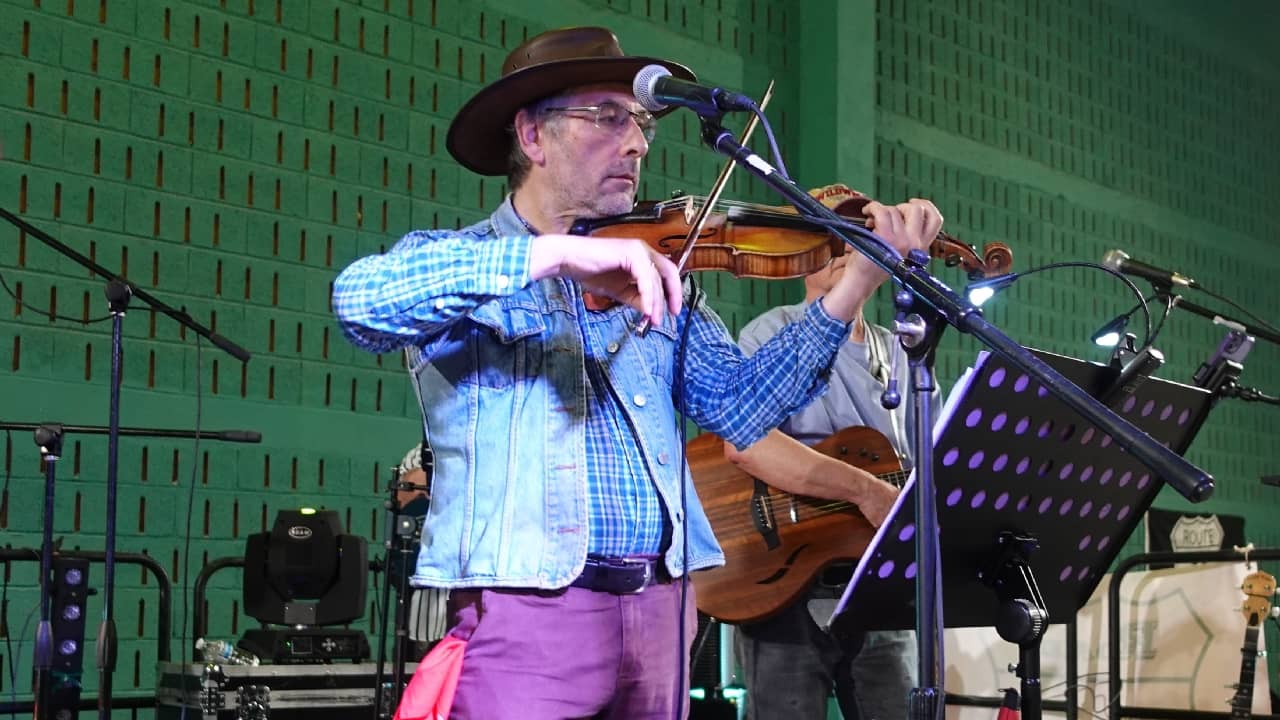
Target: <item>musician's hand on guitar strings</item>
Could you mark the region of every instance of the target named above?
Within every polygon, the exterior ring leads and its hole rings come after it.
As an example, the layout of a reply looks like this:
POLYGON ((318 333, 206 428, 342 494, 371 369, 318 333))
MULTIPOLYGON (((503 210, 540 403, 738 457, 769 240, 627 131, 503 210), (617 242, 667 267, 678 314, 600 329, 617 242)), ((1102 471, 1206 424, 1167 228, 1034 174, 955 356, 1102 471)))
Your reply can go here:
POLYGON ((883 524, 897 497, 899 490, 896 486, 860 469, 850 466, 851 470, 861 476, 860 490, 853 499, 859 510, 863 515, 873 526, 878 527, 883 524))

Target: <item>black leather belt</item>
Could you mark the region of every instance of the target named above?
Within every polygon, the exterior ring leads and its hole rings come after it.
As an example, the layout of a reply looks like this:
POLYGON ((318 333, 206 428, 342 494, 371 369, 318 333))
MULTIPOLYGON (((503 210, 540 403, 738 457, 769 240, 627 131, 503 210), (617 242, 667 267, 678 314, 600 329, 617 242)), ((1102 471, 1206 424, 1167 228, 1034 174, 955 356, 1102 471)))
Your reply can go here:
POLYGON ((661 560, 657 558, 595 558, 589 557, 586 561, 583 571, 570 585, 575 587, 614 594, 632 594, 642 592, 646 587, 658 583, 669 582, 670 578, 661 560))

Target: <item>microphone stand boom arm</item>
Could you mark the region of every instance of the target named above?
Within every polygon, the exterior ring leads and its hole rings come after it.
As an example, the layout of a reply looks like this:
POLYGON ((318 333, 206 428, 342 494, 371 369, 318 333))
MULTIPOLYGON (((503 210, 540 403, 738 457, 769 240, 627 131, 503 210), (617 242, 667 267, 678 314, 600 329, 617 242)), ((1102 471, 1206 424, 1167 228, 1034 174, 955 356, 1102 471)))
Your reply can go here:
POLYGON ((971 334, 998 355, 1036 380, 1070 407, 1111 435, 1117 443, 1192 502, 1201 502, 1212 495, 1214 488, 1213 478, 1115 413, 986 321, 980 311, 922 268, 906 261, 894 250, 873 234, 850 224, 789 180, 780 176, 767 162, 736 142, 732 134, 713 122, 704 122, 704 139, 712 148, 734 159, 781 194, 803 214, 820 221, 853 248, 873 261, 922 302, 959 330, 971 334))

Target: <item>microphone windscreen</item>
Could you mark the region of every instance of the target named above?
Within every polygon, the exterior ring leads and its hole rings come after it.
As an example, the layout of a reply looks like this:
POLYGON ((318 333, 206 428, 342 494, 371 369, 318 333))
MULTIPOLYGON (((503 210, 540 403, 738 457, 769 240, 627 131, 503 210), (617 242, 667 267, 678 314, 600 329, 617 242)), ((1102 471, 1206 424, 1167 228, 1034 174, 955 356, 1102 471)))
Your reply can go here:
POLYGON ((1118 249, 1110 249, 1104 255, 1102 261, 1103 265, 1120 273, 1122 264, 1130 257, 1126 253, 1118 249))
POLYGON ((667 105, 657 100, 654 95, 654 87, 658 78, 671 76, 671 72, 659 64, 650 64, 638 71, 633 81, 633 93, 640 105, 650 112, 656 112, 666 109, 667 105))

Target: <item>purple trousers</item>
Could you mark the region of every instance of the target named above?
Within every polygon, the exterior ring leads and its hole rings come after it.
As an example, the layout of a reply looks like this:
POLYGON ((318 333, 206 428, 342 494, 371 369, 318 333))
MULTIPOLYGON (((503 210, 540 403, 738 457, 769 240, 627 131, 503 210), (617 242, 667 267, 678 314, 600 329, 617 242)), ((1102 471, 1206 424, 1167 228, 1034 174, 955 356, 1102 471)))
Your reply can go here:
POLYGON ((454 720, 559 720, 585 718, 676 720, 677 702, 683 708, 681 716, 688 717, 688 668, 690 647, 697 629, 693 586, 688 587, 683 638, 679 638, 680 581, 651 585, 638 594, 618 595, 578 588, 549 591, 494 589, 452 591, 449 603, 454 623, 448 633, 467 641, 462 668, 450 717, 454 720))

